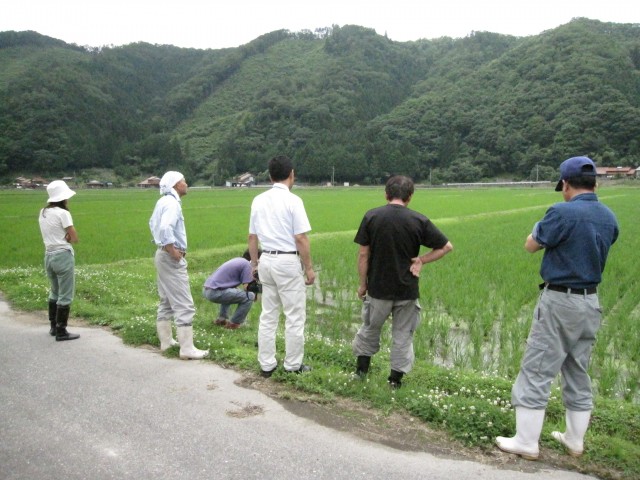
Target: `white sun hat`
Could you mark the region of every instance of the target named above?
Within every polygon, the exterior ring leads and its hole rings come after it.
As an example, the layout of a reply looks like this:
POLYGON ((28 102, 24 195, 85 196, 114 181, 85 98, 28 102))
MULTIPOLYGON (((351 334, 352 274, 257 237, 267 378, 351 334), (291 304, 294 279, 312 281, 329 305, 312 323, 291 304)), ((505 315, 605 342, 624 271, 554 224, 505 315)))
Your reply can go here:
POLYGON ((55 180, 50 183, 47 187, 47 192, 49 195, 48 203, 54 203, 63 201, 69 199, 77 193, 70 189, 64 181, 60 180, 55 180))

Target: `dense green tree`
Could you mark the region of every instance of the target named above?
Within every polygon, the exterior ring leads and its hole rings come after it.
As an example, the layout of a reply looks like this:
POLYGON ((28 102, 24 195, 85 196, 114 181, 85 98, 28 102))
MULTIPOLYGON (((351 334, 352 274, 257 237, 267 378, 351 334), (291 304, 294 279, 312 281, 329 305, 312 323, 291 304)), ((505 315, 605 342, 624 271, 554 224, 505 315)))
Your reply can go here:
POLYGON ((0 173, 7 181, 20 174, 57 175, 95 167, 110 168, 124 178, 161 173, 168 168, 181 168, 193 182, 220 183, 246 170, 263 176, 268 158, 279 153, 292 156, 300 181, 327 182, 334 173, 336 181, 379 183, 392 173, 405 173, 420 181, 447 182, 488 180, 498 178, 531 179, 533 170, 548 177, 562 159, 575 154, 589 154, 601 165, 640 165, 640 29, 636 26, 577 19, 536 36, 520 38, 477 31, 462 39, 445 38, 402 43, 392 41, 371 29, 348 25, 294 33, 283 30, 268 33, 241 47, 217 50, 198 50, 140 43, 114 48, 83 48, 31 32, 0 32, 0 173))

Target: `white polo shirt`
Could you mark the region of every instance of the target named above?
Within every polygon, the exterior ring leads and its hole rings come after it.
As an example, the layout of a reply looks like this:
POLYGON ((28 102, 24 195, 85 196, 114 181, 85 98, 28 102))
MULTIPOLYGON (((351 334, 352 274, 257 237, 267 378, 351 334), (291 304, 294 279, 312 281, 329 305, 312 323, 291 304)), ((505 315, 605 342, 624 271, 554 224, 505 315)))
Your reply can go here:
POLYGON ((294 235, 310 232, 311 228, 302 200, 296 195, 290 192, 287 186, 281 183, 274 183, 271 189, 256 196, 252 202, 249 229, 249 234, 256 234, 263 250, 268 251, 297 251, 294 235))

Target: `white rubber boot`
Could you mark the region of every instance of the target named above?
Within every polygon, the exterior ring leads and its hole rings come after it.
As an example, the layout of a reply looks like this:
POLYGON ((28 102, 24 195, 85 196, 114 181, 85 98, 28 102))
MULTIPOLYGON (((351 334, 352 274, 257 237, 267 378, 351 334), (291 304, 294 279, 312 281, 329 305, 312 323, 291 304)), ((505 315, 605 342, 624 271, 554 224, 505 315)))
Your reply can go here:
POLYGON ((553 431, 552 435, 554 439, 561 443, 567 448, 569 455, 576 457, 582 455, 584 448, 584 437, 590 422, 591 411, 574 411, 566 410, 566 432, 564 433, 553 431))
POLYGON ((180 346, 180 353, 179 355, 180 359, 201 359, 205 357, 209 354, 209 350, 198 350, 193 344, 193 326, 183 326, 177 328, 178 338, 180 346))
POLYGON ((496 444, 499 449, 508 453, 520 455, 523 458, 529 460, 537 460, 539 455, 539 447, 538 443, 545 415, 545 410, 537 410, 520 407, 516 407, 516 435, 510 438, 504 437, 496 437, 496 444))
POLYGON ((174 346, 180 345, 173 337, 172 330, 172 326, 170 321, 160 321, 156 322, 157 330, 157 334, 160 341, 160 350, 163 352, 174 346))

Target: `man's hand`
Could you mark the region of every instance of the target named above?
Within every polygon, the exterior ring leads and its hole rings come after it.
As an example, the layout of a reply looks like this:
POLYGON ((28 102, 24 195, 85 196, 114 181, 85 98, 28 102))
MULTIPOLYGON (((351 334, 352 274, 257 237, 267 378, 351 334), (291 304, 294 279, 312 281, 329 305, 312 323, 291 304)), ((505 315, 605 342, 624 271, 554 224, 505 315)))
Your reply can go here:
POLYGON ((422 261, 420 257, 416 257, 412 259, 412 262, 410 267, 410 271, 415 277, 419 277, 420 275, 421 269, 423 265, 422 261))
POLYGON ((434 249, 423 255, 411 259, 410 271, 414 276, 419 277, 421 269, 424 264, 433 262, 438 260, 447 254, 453 251, 453 245, 448 241, 442 248, 434 249))
POLYGON ((358 288, 357 294, 359 299, 362 300, 364 300, 366 296, 367 292, 367 286, 365 285, 360 285, 358 288))
POLYGON ((183 253, 177 249, 175 247, 173 244, 168 244, 164 246, 164 248, 176 262, 179 262, 183 257, 183 253))
POLYGON ((312 267, 307 267, 309 268, 305 268, 305 285, 310 285, 314 284, 315 280, 315 273, 312 267))

